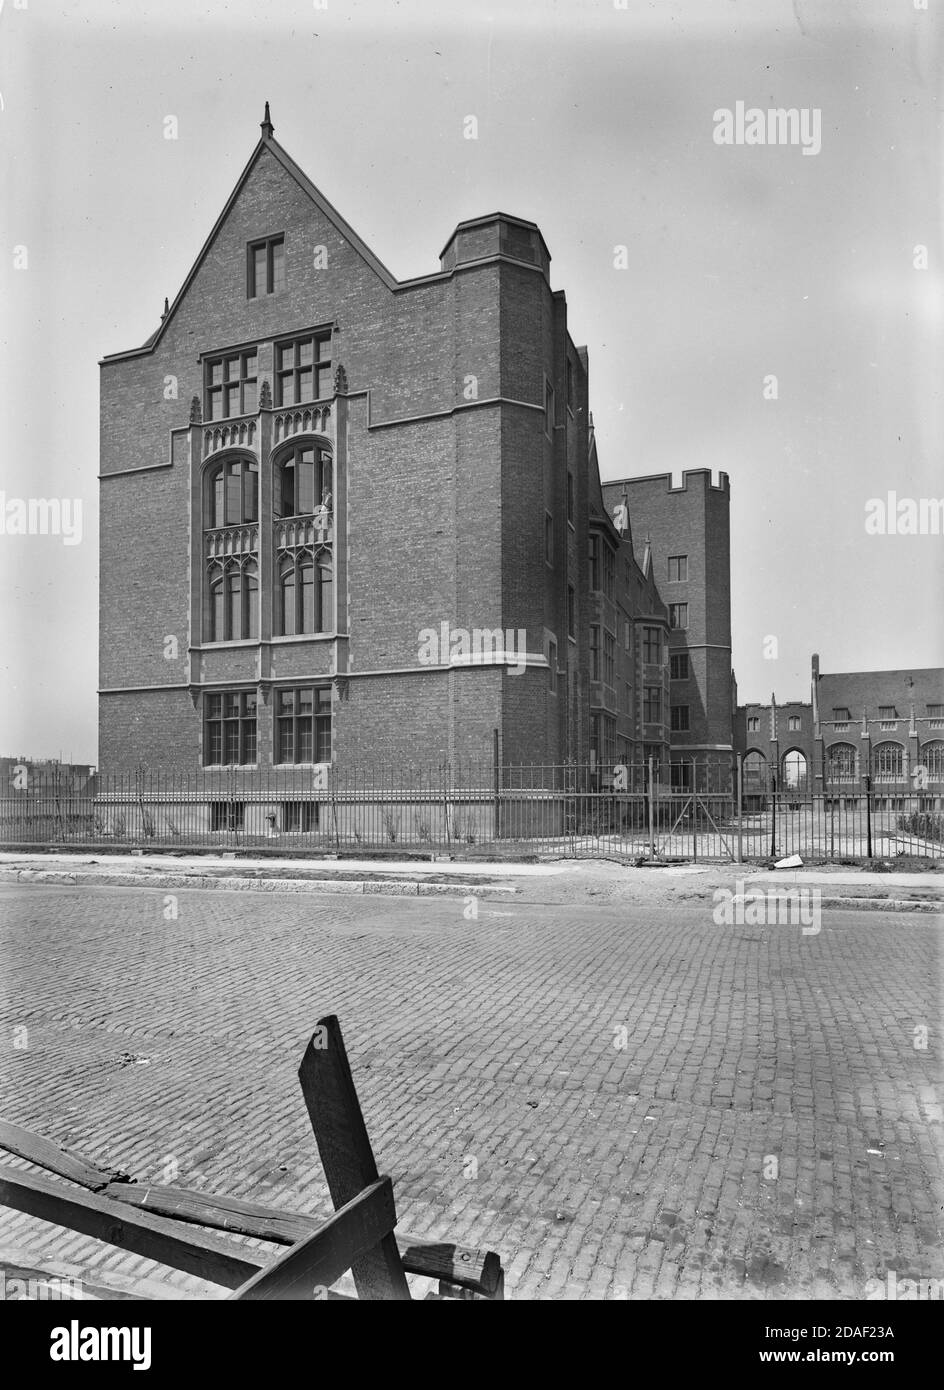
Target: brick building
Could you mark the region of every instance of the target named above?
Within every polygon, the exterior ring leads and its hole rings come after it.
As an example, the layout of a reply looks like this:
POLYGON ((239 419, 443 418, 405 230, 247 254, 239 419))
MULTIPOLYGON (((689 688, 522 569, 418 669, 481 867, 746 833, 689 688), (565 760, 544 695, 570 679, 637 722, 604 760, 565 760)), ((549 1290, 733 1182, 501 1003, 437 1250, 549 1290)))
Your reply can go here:
POLYGON ((669 615, 654 581, 651 549, 647 544, 637 557, 633 542, 633 520, 627 508, 617 505, 612 514, 607 509, 597 467, 596 447, 591 424, 591 485, 589 513, 589 582, 590 739, 592 759, 605 767, 617 762, 642 767, 652 756, 662 769, 668 762, 669 656, 669 615))
POLYGON ((588 404, 588 358, 568 335, 566 296, 550 287, 548 248, 536 224, 499 213, 462 222, 447 240, 437 272, 401 282, 395 279, 275 140, 267 106, 258 143, 186 280, 147 344, 101 361, 101 574, 100 761, 103 772, 220 770, 232 795, 242 768, 289 774, 325 762, 341 768, 490 758, 496 730, 504 763, 604 762, 668 750, 673 688, 685 692, 691 721, 676 736, 685 747, 730 747, 730 645, 727 488, 694 471, 679 490, 656 478, 601 486, 588 404), (668 557, 688 556, 688 572, 670 579, 668 557))
POLYGON ((916 791, 926 794, 938 808, 944 799, 944 668, 842 673, 822 673, 816 653, 811 661, 811 699, 806 702, 737 705, 735 719, 735 743, 744 760, 744 794, 761 794, 775 772, 783 789, 794 787, 810 796, 858 792, 868 776, 879 803, 893 803, 916 791))
POLYGON ((602 489, 609 513, 633 522, 626 539, 642 569, 649 575, 656 595, 668 618, 667 678, 668 736, 676 784, 687 785, 691 764, 707 764, 719 770, 729 765, 733 747, 731 695, 732 665, 730 559, 730 493, 728 476, 722 472, 714 484, 709 469, 685 470, 680 484, 674 484, 671 475, 664 474, 607 482, 602 489))

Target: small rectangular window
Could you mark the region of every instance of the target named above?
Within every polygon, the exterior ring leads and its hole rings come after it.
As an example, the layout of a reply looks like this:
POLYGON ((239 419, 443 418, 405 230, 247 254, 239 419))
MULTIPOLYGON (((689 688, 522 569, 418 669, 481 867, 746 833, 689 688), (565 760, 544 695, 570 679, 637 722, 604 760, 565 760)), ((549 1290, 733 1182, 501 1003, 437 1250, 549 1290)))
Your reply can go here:
POLYGON ((329 762, 331 758, 331 693, 328 685, 277 690, 275 711, 275 759, 277 763, 315 764, 329 762))
POLYGON ((284 289, 286 281, 285 272, 284 235, 250 243, 248 250, 247 294, 249 298, 255 298, 276 293, 284 289))
POLYGON ((615 582, 615 557, 613 552, 604 540, 602 543, 602 591, 606 597, 613 598, 615 582))
POLYGON ((591 625, 589 631, 590 680, 597 682, 600 678, 600 629, 598 625, 591 625))
POLYGON ((275 403, 276 407, 302 404, 314 400, 324 399, 331 394, 331 334, 326 331, 290 341, 276 344, 275 403))
POLYGON ((671 728, 672 732, 685 732, 689 731, 690 725, 690 707, 687 705, 673 705, 670 710, 671 728))
POLYGON ((549 638, 548 643, 549 687, 551 694, 556 694, 558 687, 558 656, 557 641, 549 638))
POLYGON ((758 716, 747 716, 747 732, 757 732, 759 729, 759 725, 760 721, 758 716))
POLYGON ((595 591, 599 589, 600 570, 599 561, 600 537, 595 533, 589 537, 589 588, 595 591))
POLYGON ((210 803, 210 829, 214 831, 235 832, 243 829, 244 819, 245 803, 237 801, 218 801, 210 803))
POLYGON ((204 417, 208 422, 256 412, 257 407, 257 350, 253 348, 242 353, 204 359, 204 417))
POLYGON ((662 688, 658 686, 644 686, 643 719, 645 723, 660 723, 662 716, 662 688))
POLYGON ((555 422, 554 397, 554 389, 550 382, 545 379, 545 400, 544 404, 545 414, 545 430, 548 436, 552 436, 555 422))
POLYGON ((671 628, 675 630, 686 630, 688 627, 688 603, 674 603, 669 605, 669 623, 671 628))
POLYGON ((662 634, 659 628, 652 627, 643 627, 643 661, 647 664, 662 664, 662 634))
POLYGON ((801 730, 801 720, 799 716, 788 716, 788 731, 795 732, 801 730))
POLYGON ((679 680, 688 679, 690 674, 689 655, 686 651, 681 653, 672 653, 670 656, 670 679, 675 680, 679 680))
POLYGON ((547 564, 553 565, 554 561, 554 525, 552 515, 546 511, 545 518, 545 559, 547 564))
POLYGON ((282 810, 281 825, 284 832, 309 832, 318 829, 320 808, 317 802, 306 801, 282 802, 282 810))
POLYGON ((683 582, 688 580, 688 557, 685 555, 668 556, 668 578, 669 582, 683 582))
POLYGON ((603 682, 613 687, 615 681, 615 660, 616 642, 615 635, 604 630, 603 639, 603 682))
POLYGON ((251 765, 256 762, 257 730, 257 700, 255 691, 217 693, 204 695, 204 762, 206 766, 223 765, 251 765))

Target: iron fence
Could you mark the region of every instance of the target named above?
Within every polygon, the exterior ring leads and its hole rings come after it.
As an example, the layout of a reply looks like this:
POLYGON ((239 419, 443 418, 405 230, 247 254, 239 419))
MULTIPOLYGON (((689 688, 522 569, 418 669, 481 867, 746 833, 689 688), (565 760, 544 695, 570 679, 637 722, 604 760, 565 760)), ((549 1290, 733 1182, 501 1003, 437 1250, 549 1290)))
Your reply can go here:
POLYGON ((628 858, 642 861, 775 859, 796 854, 807 860, 855 860, 901 856, 944 857, 944 786, 916 793, 899 784, 827 784, 820 790, 746 777, 739 759, 720 757, 653 759, 613 765, 470 763, 357 767, 235 768, 166 775, 147 769, 73 784, 64 773, 32 773, 26 786, 5 788, 0 796, 0 843, 7 847, 45 846, 167 850, 212 849, 319 855, 363 851, 408 854, 523 854, 628 858))

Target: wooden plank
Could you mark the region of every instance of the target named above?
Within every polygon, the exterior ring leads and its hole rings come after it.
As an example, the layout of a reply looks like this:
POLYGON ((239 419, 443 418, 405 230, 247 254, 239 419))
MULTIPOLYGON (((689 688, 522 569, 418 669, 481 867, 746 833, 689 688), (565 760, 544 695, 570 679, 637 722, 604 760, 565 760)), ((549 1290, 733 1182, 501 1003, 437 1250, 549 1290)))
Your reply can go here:
POLYGON ((0 1147, 43 1168, 89 1189, 94 1190, 108 1183, 116 1177, 116 1173, 100 1169, 58 1145, 28 1129, 0 1118, 0 1147))
POLYGON ((324 1291, 359 1260, 378 1247, 385 1236, 391 1232, 396 1219, 392 1182, 385 1177, 372 1184, 339 1210, 313 1234, 289 1249, 230 1295, 230 1299, 268 1300, 313 1299, 316 1289, 324 1291))
MULTIPOLYGON (((299 1069, 299 1079, 335 1209, 340 1209, 379 1178, 376 1163, 357 1096, 337 1017, 332 1015, 319 1019, 299 1069)), ((360 1299, 410 1300, 410 1295, 395 1236, 391 1233, 385 1236, 376 1249, 358 1259, 350 1268, 360 1299)))
POLYGON ((74 1230, 229 1288, 238 1287, 263 1267, 258 1259, 239 1253, 228 1241, 209 1233, 192 1233, 172 1220, 135 1209, 98 1194, 68 1189, 40 1174, 30 1173, 0 1164, 0 1204, 74 1230))
MULTIPOLYGON (((88 1189, 118 1201, 185 1222, 287 1245, 307 1238, 318 1229, 318 1220, 308 1215, 268 1207, 226 1195, 212 1195, 185 1188, 113 1181, 115 1175, 95 1167, 82 1158, 28 1129, 0 1120, 0 1146, 88 1189)), ((493 1297, 499 1285, 502 1265, 496 1252, 460 1246, 449 1242, 434 1242, 400 1231, 395 1237, 405 1271, 427 1277, 445 1280, 493 1297)))
POLYGON ((269 1241, 278 1245, 291 1245, 309 1238, 322 1224, 314 1217, 265 1208, 233 1197, 209 1195, 190 1189, 139 1183, 128 1184, 120 1183, 103 1188, 101 1196, 173 1218, 182 1223, 194 1224, 269 1241))
POLYGON ((499 1297, 503 1281, 502 1265, 498 1254, 494 1251, 466 1248, 448 1242, 438 1243, 422 1241, 401 1232, 396 1237, 404 1268, 408 1272, 454 1284, 480 1294, 489 1299, 499 1297))
MULTIPOLYGON (((212 1195, 185 1188, 119 1183, 104 1188, 101 1195, 185 1222, 287 1245, 306 1239, 319 1229, 318 1219, 307 1215, 265 1207, 245 1200, 223 1195, 212 1195)), ((463 1247, 447 1242, 432 1242, 398 1231, 396 1239, 404 1268, 407 1272, 447 1281, 493 1298, 499 1287, 502 1272, 500 1258, 495 1252, 463 1247)))

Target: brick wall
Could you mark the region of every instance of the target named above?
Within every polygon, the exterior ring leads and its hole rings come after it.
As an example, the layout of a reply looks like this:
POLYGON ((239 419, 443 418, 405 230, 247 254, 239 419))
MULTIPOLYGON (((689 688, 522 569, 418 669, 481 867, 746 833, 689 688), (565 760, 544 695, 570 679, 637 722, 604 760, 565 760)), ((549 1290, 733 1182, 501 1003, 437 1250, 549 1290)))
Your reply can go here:
MULTIPOLYGON (((521 759, 561 758, 568 726, 566 697, 549 698, 546 668, 515 678, 496 670, 434 672, 417 669, 420 630, 429 627, 526 629, 528 652, 541 654, 547 630, 556 633, 566 688, 580 686, 586 634, 570 654, 565 634, 567 575, 582 584, 584 546, 566 530, 567 463, 577 478, 578 517, 586 518, 586 373, 567 335, 564 299, 549 290, 544 242, 529 224, 489 218, 459 229, 442 261, 450 272, 397 286, 287 167, 273 142, 263 140, 221 223, 150 348, 101 363, 102 574, 100 756, 106 773, 147 763, 188 770, 198 763, 201 714, 184 687, 258 686, 264 696, 271 681, 329 679, 351 673, 343 700, 335 688, 335 758, 346 761, 463 756, 490 756, 493 728, 521 759), (273 338, 323 327, 331 330, 332 367, 345 366, 348 392, 333 401, 336 500, 335 577, 340 619, 337 636, 207 646, 203 636, 202 429, 188 429, 191 397, 204 397, 200 356, 247 344, 258 346, 259 378, 273 379, 273 338), (280 294, 246 298, 246 243, 276 233, 285 236, 286 288, 280 294), (543 414, 545 373, 554 382, 559 430, 547 436, 543 414), (554 567, 544 562, 544 508, 555 516, 554 567), (575 369, 575 412, 565 412, 567 356, 575 369), (518 260, 471 261, 500 252, 518 260)), ((259 761, 271 760, 271 703, 259 699, 259 761)), ((265 415, 253 445, 267 465, 265 415)), ((266 603, 275 571, 262 564, 261 586, 266 603)))

